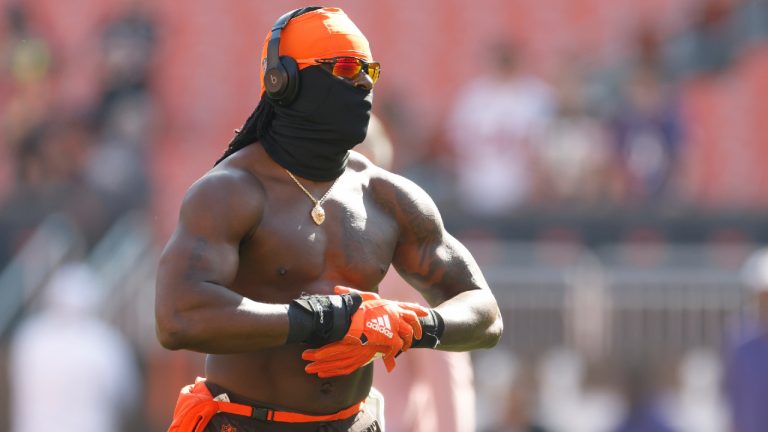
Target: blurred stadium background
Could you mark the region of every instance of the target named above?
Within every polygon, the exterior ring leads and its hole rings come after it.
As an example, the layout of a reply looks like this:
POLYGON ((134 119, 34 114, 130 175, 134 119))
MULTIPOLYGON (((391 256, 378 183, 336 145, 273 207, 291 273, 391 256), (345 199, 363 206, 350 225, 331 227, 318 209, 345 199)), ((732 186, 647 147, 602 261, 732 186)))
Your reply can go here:
MULTIPOLYGON (((722 393, 723 346, 747 305, 739 270, 749 255, 768 241, 768 6, 765 0, 524 0, 337 1, 367 36, 384 72, 375 92, 374 110, 394 142, 394 170, 422 184, 436 199, 449 229, 475 253, 505 313, 505 335, 498 349, 474 354, 481 431, 511 430, 524 417, 554 431, 610 431, 637 400, 652 398, 678 431, 726 431, 728 406, 722 393)), ((140 399, 127 430, 159 431, 166 427, 179 388, 201 370, 200 354, 164 351, 155 340, 153 326, 154 274, 159 252, 175 224, 177 209, 186 187, 212 165, 259 99, 258 61, 265 32, 281 13, 304 3, 256 1, 0 0, 0 393, 0 430, 9 430, 11 340, 27 318, 44 309, 44 289, 57 268, 70 261, 88 262, 100 279, 100 316, 129 340, 140 399)))

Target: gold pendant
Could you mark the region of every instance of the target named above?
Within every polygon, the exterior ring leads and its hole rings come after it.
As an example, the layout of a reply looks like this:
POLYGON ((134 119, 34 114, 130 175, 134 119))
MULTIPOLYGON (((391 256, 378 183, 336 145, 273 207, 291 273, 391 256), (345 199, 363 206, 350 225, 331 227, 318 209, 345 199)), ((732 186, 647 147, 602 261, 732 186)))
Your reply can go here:
POLYGON ((316 205, 315 205, 311 211, 311 216, 313 220, 317 225, 321 225, 324 222, 325 218, 325 212, 323 208, 318 204, 316 205))

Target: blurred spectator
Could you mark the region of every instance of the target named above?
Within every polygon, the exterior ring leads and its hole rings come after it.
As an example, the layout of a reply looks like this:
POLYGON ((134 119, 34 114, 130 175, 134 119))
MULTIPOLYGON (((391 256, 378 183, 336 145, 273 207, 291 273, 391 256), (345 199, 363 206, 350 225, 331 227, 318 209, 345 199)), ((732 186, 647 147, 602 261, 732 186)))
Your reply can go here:
POLYGON ((99 105, 99 111, 104 112, 109 111, 111 103, 121 97, 137 93, 146 93, 149 88, 150 70, 156 43, 156 32, 154 23, 150 16, 140 9, 136 8, 127 11, 106 25, 102 34, 103 92, 102 99, 99 105))
POLYGON ((109 23, 102 32, 102 85, 101 95, 93 110, 98 136, 86 172, 87 177, 104 195, 114 217, 130 209, 146 207, 149 197, 149 164, 147 160, 153 129, 153 119, 156 114, 150 82, 151 68, 156 41, 155 25, 150 17, 139 8, 129 10, 109 23))
MULTIPOLYGON (((384 395, 384 415, 387 430, 398 432, 440 431, 445 432, 467 432, 475 430, 475 394, 470 354, 466 352, 447 352, 436 350, 413 350, 398 358, 396 370, 389 374, 381 367, 374 368, 374 386, 384 395)), ((356 149, 382 168, 391 169, 393 158, 393 145, 384 127, 376 115, 372 114, 366 138, 356 149)), ((418 292, 398 276, 395 268, 390 268, 380 286, 380 292, 387 297, 399 300, 426 304, 418 292)))
POLYGON ((46 288, 41 309, 24 320, 14 335, 10 349, 9 375, 11 382, 11 432, 17 432, 54 430, 64 432, 119 432, 135 412, 140 391, 139 376, 132 349, 120 333, 98 317, 103 291, 91 270, 85 264, 69 264, 55 272, 46 288))
POLYGON ((586 93, 587 89, 581 68, 576 62, 564 67, 555 84, 557 103, 557 114, 548 128, 544 131, 540 145, 535 149, 541 174, 538 180, 540 191, 543 195, 544 203, 556 206, 576 206, 588 207, 612 200, 611 186, 613 185, 610 161, 610 149, 606 129, 594 113, 590 111, 586 93))
POLYGON ((522 368, 520 360, 509 349, 498 347, 492 350, 475 353, 473 364, 476 378, 474 383, 477 394, 477 431, 490 432, 503 429, 507 420, 507 403, 511 398, 513 388, 522 368))
POLYGON ((536 403, 537 392, 531 368, 523 362, 517 359, 515 355, 507 349, 497 348, 491 351, 475 353, 474 361, 476 376, 478 416, 478 431, 485 432, 544 432, 548 430, 539 425, 537 419, 538 415, 536 403))
POLYGON ((51 51, 48 43, 34 31, 33 27, 28 21, 24 2, 9 2, 4 9, 5 33, 0 36, 0 105, 2 112, 0 119, 0 199, 4 198, 10 191, 12 183, 13 153, 17 151, 15 147, 46 115, 50 98, 50 80, 53 64, 51 51))
POLYGON ((46 127, 39 127, 25 135, 16 146, 14 155, 16 176, 15 189, 9 197, 0 203, 0 268, 4 267, 11 257, 47 214, 51 213, 57 205, 59 195, 54 190, 54 185, 50 179, 47 163, 46 150, 46 127))
POLYGON ((84 168, 84 174, 89 183, 102 193, 104 202, 108 207, 112 217, 117 218, 121 214, 132 209, 144 208, 148 205, 150 188, 149 181, 149 170, 150 166, 148 158, 152 120, 151 95, 138 93, 124 96, 111 102, 109 108, 98 126, 98 134, 87 164, 84 168))
POLYGON ((591 72, 589 79, 584 85, 588 106, 597 118, 604 122, 609 133, 611 167, 607 170, 608 194, 611 199, 627 205, 647 204, 667 197, 674 192, 678 176, 683 142, 683 128, 678 106, 675 64, 670 61, 670 54, 667 43, 655 27, 643 24, 634 35, 626 55, 617 62, 591 72))
POLYGON ((736 8, 734 12, 735 17, 733 24, 737 32, 737 40, 741 51, 758 43, 768 40, 768 0, 741 0, 736 3, 736 8))
POLYGON ((694 72, 720 72, 732 64, 735 56, 736 29, 733 24, 733 13, 734 2, 726 0, 707 0, 701 7, 690 30, 693 41, 692 54, 693 68, 694 72))
POLYGON ((671 41, 672 57, 676 63, 676 68, 683 76, 705 74, 714 74, 722 72, 732 64, 736 53, 737 33, 743 30, 734 27, 733 2, 728 0, 708 0, 697 3, 693 12, 693 22, 671 41))
POLYGON ((726 406, 722 391, 722 369, 721 358, 714 349, 694 349, 687 352, 680 363, 679 372, 679 390, 670 401, 667 411, 673 424, 678 430, 702 432, 719 432, 729 430, 726 406))
POLYGON ((16 179, 14 188, 8 198, 0 203, 0 268, 10 258, 42 220, 48 215, 57 212, 66 213, 82 231, 88 241, 93 242, 101 235, 109 222, 100 198, 83 179, 82 171, 87 160, 91 137, 91 131, 86 119, 73 115, 68 117, 51 119, 30 129, 15 146, 16 179))
POLYGON ((539 365, 538 376, 541 419, 546 428, 560 432, 607 432, 612 430, 621 418, 622 402, 620 396, 612 389, 587 379, 589 375, 587 370, 589 365, 575 352, 566 348, 554 349, 545 356, 539 365))
POLYGON ((43 79, 47 76, 51 66, 51 52, 45 40, 36 35, 29 25, 24 7, 22 2, 11 2, 6 6, 5 15, 7 26, 7 34, 2 46, 3 59, 2 63, 4 72, 8 73, 14 82, 22 85, 34 83, 43 79))
POLYGON ((502 216, 532 199, 536 170, 531 153, 540 141, 541 134, 554 115, 554 102, 551 88, 547 83, 525 71, 525 64, 518 51, 506 41, 490 45, 489 73, 473 77, 468 85, 458 96, 447 126, 450 141, 456 154, 455 167, 458 183, 458 201, 468 215, 502 216))
POLYGON ((10 145, 1 150, 11 153, 18 174, 5 199, 0 201, 0 269, 46 215, 59 211, 68 214, 83 232, 89 244, 93 244, 112 222, 128 211, 147 207, 149 199, 149 165, 146 157, 152 137, 154 102, 150 87, 150 67, 156 37, 153 22, 140 9, 132 9, 109 23, 102 32, 103 73, 101 95, 95 106, 84 110, 69 108, 64 109, 43 90, 50 62, 46 44, 29 29, 21 3, 9 6, 7 13, 11 37, 4 48, 13 80, 13 99, 9 107, 4 131, 10 145), (88 110, 89 115, 77 114, 88 110))
POLYGON ((624 99, 611 120, 611 126, 614 144, 615 162, 623 174, 624 193, 628 204, 643 204, 656 203, 675 194, 676 181, 680 174, 680 161, 682 150, 682 127, 674 92, 661 79, 658 73, 648 67, 640 67, 632 71, 623 89, 624 99))
POLYGON ((753 254, 743 266, 742 277, 750 297, 747 310, 730 342, 726 356, 725 388, 732 417, 732 430, 736 432, 753 432, 764 431, 768 422, 768 412, 765 403, 768 398, 768 249, 760 249, 753 254))
POLYGON ((627 405, 627 409, 623 418, 613 432, 670 432, 674 431, 661 408, 659 395, 655 385, 655 380, 652 375, 653 369, 645 357, 623 365, 623 387, 627 405))
POLYGON ((590 71, 588 83, 586 92, 590 106, 601 119, 609 119, 622 104, 626 104, 626 84, 636 70, 646 70, 655 75, 662 83, 671 84, 680 72, 675 69, 676 65, 670 60, 669 44, 656 27, 649 25, 641 25, 635 32, 631 33, 631 40, 623 52, 623 56, 613 63, 597 67, 590 71))

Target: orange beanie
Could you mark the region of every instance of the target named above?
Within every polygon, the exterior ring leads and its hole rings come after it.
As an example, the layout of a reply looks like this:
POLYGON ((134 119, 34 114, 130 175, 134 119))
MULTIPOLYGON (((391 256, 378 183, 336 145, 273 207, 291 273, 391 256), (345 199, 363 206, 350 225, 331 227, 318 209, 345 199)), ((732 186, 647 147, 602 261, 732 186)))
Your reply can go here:
MULTIPOLYGON (((290 56, 297 60, 321 58, 329 58, 339 56, 352 56, 371 62, 372 58, 368 41, 358 28, 340 8, 325 7, 301 15, 290 20, 281 33, 279 52, 280 56, 290 56)), ((271 30, 266 36, 262 51, 260 79, 263 84, 266 65, 267 48, 271 33, 271 30)), ((313 63, 300 61, 298 65, 300 70, 312 65, 313 63)), ((262 84, 262 95, 264 89, 262 84)))

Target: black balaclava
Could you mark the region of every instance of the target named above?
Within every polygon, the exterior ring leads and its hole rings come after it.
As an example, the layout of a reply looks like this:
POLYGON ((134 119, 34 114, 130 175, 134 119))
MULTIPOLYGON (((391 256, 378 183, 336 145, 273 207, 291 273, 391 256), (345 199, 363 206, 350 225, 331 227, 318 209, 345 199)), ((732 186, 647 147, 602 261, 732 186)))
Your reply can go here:
POLYGON ((274 115, 271 124, 267 125, 259 140, 269 155, 280 165, 296 175, 315 181, 328 181, 336 179, 343 173, 347 163, 348 151, 365 139, 369 122, 372 104, 372 92, 352 85, 333 75, 317 66, 311 66, 300 70, 300 89, 296 100, 288 106, 272 105, 274 115))

